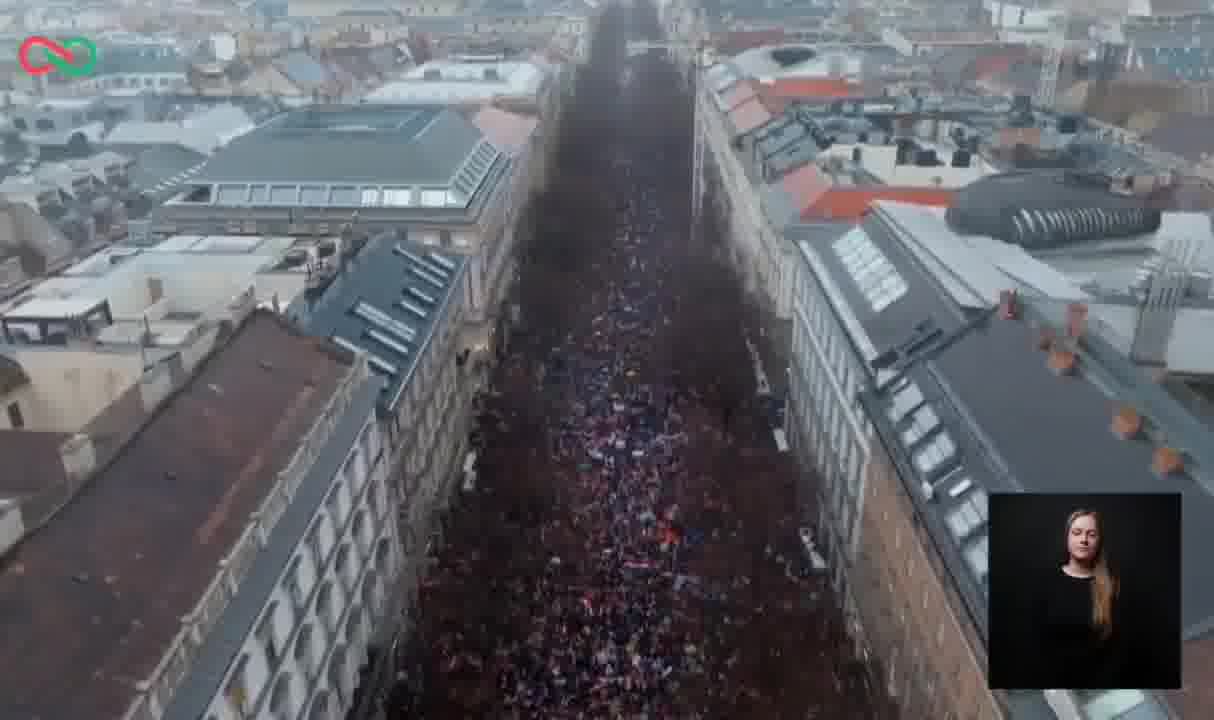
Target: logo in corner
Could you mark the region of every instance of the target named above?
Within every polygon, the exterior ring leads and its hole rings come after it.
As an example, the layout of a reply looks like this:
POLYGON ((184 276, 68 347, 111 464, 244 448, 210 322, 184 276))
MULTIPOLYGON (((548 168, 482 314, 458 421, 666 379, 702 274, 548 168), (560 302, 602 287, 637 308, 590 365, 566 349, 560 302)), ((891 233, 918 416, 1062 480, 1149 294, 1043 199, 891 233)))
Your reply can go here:
POLYGON ((98 51, 95 42, 83 37, 75 37, 66 39, 61 42, 42 36, 32 36, 25 39, 19 48, 18 59, 21 67, 30 76, 42 76, 57 71, 68 77, 82 77, 91 74, 97 65, 98 51))

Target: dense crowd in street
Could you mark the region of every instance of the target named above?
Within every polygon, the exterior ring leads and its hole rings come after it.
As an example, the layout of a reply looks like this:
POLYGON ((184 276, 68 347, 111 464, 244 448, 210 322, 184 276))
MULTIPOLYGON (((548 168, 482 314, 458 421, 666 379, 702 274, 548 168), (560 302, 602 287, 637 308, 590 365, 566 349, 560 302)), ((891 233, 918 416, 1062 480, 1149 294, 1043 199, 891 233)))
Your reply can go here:
MULTIPOLYGON (((662 185, 686 148, 624 142, 605 146, 603 191, 611 196, 616 218, 606 245, 591 257, 570 333, 540 347, 524 338, 510 347, 480 418, 486 442, 476 489, 461 500, 447 540, 423 586, 415 653, 401 664, 388 718, 644 719, 869 717, 847 694, 837 666, 844 640, 829 618, 827 580, 811 571, 799 547, 788 460, 775 452, 765 416, 749 407, 714 407, 711 389, 651 362, 675 313, 688 311, 681 301, 677 245, 685 240, 686 220, 672 217, 662 185)), ((743 342, 740 328, 720 342, 743 342)), ((663 90, 641 73, 650 93, 663 90)))

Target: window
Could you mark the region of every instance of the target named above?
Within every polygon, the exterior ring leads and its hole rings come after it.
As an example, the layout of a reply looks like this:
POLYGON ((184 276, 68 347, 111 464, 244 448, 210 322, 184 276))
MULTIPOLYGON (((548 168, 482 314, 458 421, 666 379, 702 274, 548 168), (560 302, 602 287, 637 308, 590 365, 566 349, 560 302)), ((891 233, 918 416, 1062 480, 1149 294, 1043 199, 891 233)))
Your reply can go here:
POLYGON ((278 679, 274 685, 269 704, 269 710, 272 715, 277 718, 286 718, 288 714, 290 697, 290 675, 284 672, 278 679))
POLYGON ((318 570, 324 566, 324 557, 320 535, 320 522, 318 521, 308 535, 307 544, 312 557, 314 567, 318 570))
POLYGON ((234 670, 225 688, 224 693, 227 704, 237 718, 247 718, 249 713, 249 695, 247 685, 247 669, 248 655, 242 655, 238 661, 234 670))
POLYGON ((40 131, 53 131, 55 128, 55 124, 51 119, 45 118, 38 118, 35 122, 36 129, 40 131))
POLYGON ((299 577, 302 561, 302 557, 296 557, 291 563, 287 571, 284 583, 284 588, 298 608, 302 607, 306 599, 303 592, 299 577))
POLYGON ((922 394, 917 385, 905 379, 898 390, 894 392, 892 403, 887 415, 891 423, 897 423, 904 419, 907 414, 923 403, 924 399, 922 394))
POLYGON ((19 403, 15 402, 8 405, 7 411, 10 427, 13 429, 21 429, 25 427, 24 418, 19 403))
POLYGON ((340 548, 337 555, 335 565, 335 569, 338 575, 348 581, 349 579, 350 564, 349 560, 350 552, 350 546, 344 543, 340 548))
POLYGON ((439 236, 440 244, 445 247, 450 247, 452 243, 452 234, 450 230, 439 230, 439 236))
POLYGON ((14 129, 19 131, 24 132, 28 130, 28 126, 27 121, 23 118, 14 118, 12 122, 14 129))
POLYGON ((301 629, 297 638, 294 651, 294 658, 297 664, 304 669, 310 674, 314 671, 314 660, 312 642, 312 626, 310 623, 304 625, 301 629))
POLYGON ((911 424, 902 432, 902 439, 904 446, 909 448, 921 440, 939 425, 939 418, 931 406, 923 405, 911 415, 911 424))
POLYGON ((267 609, 265 616, 257 630, 257 636, 266 654, 268 664, 271 668, 276 666, 281 658, 281 654, 274 626, 274 617, 277 610, 277 603, 272 602, 267 609))
POLYGON ((915 453, 913 459, 915 467, 921 473, 925 475, 931 474, 947 461, 954 456, 957 448, 950 435, 946 432, 939 432, 928 443, 915 453))
POLYGON ((317 595, 316 606, 317 616, 331 626, 333 619, 333 613, 332 596, 333 586, 330 582, 326 581, 322 586, 317 595))
POLYGON ((988 498, 986 492, 981 489, 975 489, 955 508, 946 514, 946 523, 955 539, 962 542, 987 522, 988 512, 988 498))

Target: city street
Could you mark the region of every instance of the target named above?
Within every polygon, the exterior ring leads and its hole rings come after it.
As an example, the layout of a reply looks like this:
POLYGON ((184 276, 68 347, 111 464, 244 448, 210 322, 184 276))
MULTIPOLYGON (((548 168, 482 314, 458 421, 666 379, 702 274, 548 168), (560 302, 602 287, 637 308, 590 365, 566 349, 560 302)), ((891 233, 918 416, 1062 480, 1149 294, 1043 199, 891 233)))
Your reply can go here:
POLYGON ((534 207, 534 238, 521 250, 521 326, 504 355, 480 419, 482 443, 477 481, 454 502, 444 543, 422 589, 417 631, 402 656, 387 710, 388 718, 467 719, 558 718, 738 719, 874 718, 863 684, 855 679, 826 575, 812 573, 798 538, 799 517, 791 456, 776 450, 768 407, 757 399, 754 365, 746 345, 747 309, 729 273, 712 258, 720 227, 709 211, 694 238, 690 230, 691 104, 674 69, 659 50, 627 60, 623 45, 629 37, 657 38, 652 15, 613 7, 602 20, 590 67, 580 75, 574 106, 567 110, 551 188, 534 207))

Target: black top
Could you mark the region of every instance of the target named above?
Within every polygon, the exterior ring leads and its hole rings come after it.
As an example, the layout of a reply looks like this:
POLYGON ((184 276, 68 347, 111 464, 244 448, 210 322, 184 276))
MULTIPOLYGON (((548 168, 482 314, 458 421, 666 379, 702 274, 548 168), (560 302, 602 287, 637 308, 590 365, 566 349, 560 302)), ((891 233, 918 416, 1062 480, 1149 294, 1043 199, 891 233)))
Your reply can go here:
POLYGON ((1125 633, 1121 631, 1119 604, 1115 601, 1113 611, 1113 634, 1102 640, 1092 624, 1091 578, 1077 578, 1057 569, 1045 577, 1040 587, 1037 621, 1040 647, 1036 658, 1040 663, 1042 688, 1091 689, 1107 689, 1125 687, 1122 680, 1125 668, 1125 633))

